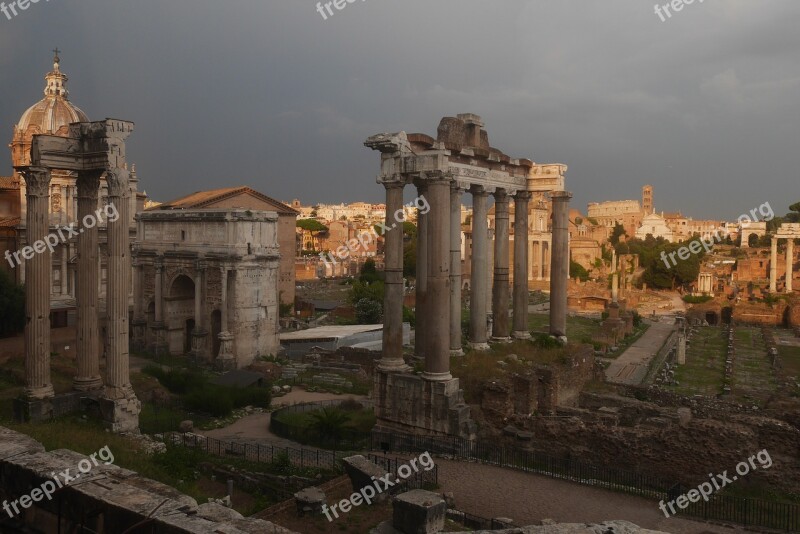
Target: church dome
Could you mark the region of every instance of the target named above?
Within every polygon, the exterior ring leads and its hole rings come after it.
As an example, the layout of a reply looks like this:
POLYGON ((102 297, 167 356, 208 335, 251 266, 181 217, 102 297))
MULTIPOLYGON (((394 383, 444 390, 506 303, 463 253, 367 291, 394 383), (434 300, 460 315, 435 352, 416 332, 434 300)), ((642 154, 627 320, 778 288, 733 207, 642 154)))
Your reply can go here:
POLYGON ((45 79, 47 83, 44 91, 45 97, 25 111, 15 128, 17 132, 25 135, 42 134, 60 134, 59 130, 74 122, 89 122, 88 117, 83 111, 69 101, 68 94, 66 87, 68 77, 60 71, 60 59, 57 53, 55 54, 53 70, 46 75, 45 79))

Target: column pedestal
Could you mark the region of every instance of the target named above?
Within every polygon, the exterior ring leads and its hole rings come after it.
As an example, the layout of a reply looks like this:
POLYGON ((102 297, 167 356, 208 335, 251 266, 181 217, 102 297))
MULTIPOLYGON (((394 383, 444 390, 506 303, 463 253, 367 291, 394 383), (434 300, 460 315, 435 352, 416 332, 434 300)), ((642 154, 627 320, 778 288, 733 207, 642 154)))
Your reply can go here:
POLYGON ((236 358, 233 348, 234 346, 234 336, 229 332, 225 331, 218 334, 218 339, 220 342, 220 349, 214 366, 220 371, 228 371, 237 369, 236 358))

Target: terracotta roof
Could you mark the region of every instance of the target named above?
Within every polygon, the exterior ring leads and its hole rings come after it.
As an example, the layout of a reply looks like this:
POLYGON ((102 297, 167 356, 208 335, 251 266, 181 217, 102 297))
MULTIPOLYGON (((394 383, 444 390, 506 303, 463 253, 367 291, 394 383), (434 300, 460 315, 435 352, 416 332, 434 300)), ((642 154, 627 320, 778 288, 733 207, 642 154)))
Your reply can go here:
POLYGON ((238 187, 226 188, 204 191, 199 191, 191 194, 159 205, 149 209, 156 210, 195 209, 208 207, 216 202, 245 193, 255 196, 264 202, 272 206, 278 213, 296 215, 300 213, 288 206, 249 187, 243 186, 238 187))
POLYGON ((13 177, 0 176, 0 189, 17 189, 16 184, 13 177))

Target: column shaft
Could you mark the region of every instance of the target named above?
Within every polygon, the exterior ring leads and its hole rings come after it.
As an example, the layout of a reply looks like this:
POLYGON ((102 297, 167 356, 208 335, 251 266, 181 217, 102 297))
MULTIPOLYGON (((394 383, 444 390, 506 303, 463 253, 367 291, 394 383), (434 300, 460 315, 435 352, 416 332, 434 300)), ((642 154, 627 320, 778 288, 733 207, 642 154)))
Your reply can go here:
POLYGON ((47 247, 42 246, 49 230, 49 192, 51 176, 49 169, 28 167, 20 170, 26 184, 26 199, 27 203, 26 228, 27 247, 23 249, 30 257, 26 258, 25 267, 26 316, 25 339, 25 396, 31 399, 42 399, 52 397, 54 393, 50 373, 50 287, 52 255, 47 247))
POLYGON ((430 207, 428 216, 427 285, 425 300, 425 315, 419 320, 426 324, 425 369, 422 377, 428 380, 443 381, 453 378, 449 371, 450 341, 450 255, 449 251, 450 241, 450 179, 440 175, 428 179, 426 196, 430 207))
POLYGON ((770 277, 770 293, 777 293, 777 264, 778 238, 773 236, 771 243, 770 277))
POLYGON ((505 189, 497 189, 494 195, 495 199, 494 279, 492 296, 493 318, 493 325, 492 338, 498 340, 507 340, 509 336, 509 267, 510 263, 509 250, 509 198, 505 189))
POLYGON ((451 186, 450 201, 450 293, 450 350, 452 355, 458 356, 463 355, 461 323, 462 298, 461 237, 461 190, 455 181, 451 186))
POLYGON ((488 211, 487 194, 481 186, 473 186, 471 190, 473 198, 472 239, 470 305, 470 318, 469 339, 471 348, 478 350, 488 349, 487 314, 487 308, 485 296, 488 290, 488 231, 487 223, 488 211))
POLYGON ((68 295, 68 278, 67 274, 68 266, 68 255, 69 245, 67 242, 63 242, 60 248, 60 258, 61 262, 60 269, 60 290, 62 296, 65 297, 68 295))
POLYGON ((128 303, 131 266, 129 235, 130 209, 129 172, 125 169, 116 168, 108 171, 106 175, 108 186, 108 204, 115 207, 118 214, 115 220, 108 220, 107 305, 108 327, 108 347, 106 367, 106 396, 111 399, 122 399, 134 396, 129 376, 129 314, 128 303))
POLYGON ((567 298, 569 269, 569 221, 568 216, 569 204, 572 194, 565 191, 552 193, 553 210, 552 243, 550 278, 550 334, 556 337, 566 337, 567 298))
POLYGON ((379 363, 379 368, 384 371, 404 371, 408 369, 403 358, 403 299, 404 295, 403 270, 403 228, 393 228, 395 213, 403 209, 403 195, 404 183, 399 181, 384 184, 386 191, 386 212, 385 223, 387 230, 384 236, 385 248, 385 288, 383 318, 383 347, 382 357, 379 363))
MULTIPOLYGON (((426 305, 426 300, 428 284, 428 257, 429 253, 428 238, 428 228, 430 212, 424 213, 418 212, 417 246, 416 261, 416 283, 415 298, 416 302, 415 343, 415 352, 417 356, 424 356, 426 350, 427 330, 429 326, 423 318, 427 316, 426 305)), ((418 185, 418 196, 427 197, 427 188, 423 185, 418 185)))
POLYGON ((84 226, 81 222, 86 217, 94 217, 96 210, 101 172, 87 172, 80 175, 77 181, 78 191, 78 224, 81 228, 77 239, 78 253, 78 262, 76 272, 77 338, 77 373, 73 382, 74 390, 85 391, 100 389, 103 384, 100 372, 100 345, 98 321, 99 310, 98 306, 99 292, 98 281, 100 277, 99 262, 98 225, 84 226))
POLYGON ((792 238, 787 239, 786 252, 786 275, 785 282, 786 292, 789 293, 793 292, 793 257, 794 239, 792 238))
POLYGON ((528 250, 529 202, 531 198, 531 192, 522 191, 515 194, 515 218, 514 231, 515 241, 513 291, 513 337, 519 339, 526 339, 530 337, 528 322, 528 279, 529 263, 528 250))

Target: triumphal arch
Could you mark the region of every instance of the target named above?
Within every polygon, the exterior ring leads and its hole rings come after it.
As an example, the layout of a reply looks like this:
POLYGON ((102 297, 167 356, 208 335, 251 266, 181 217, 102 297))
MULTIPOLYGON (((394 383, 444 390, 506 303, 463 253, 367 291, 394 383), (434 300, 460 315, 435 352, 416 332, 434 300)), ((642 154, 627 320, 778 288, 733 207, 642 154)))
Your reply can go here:
POLYGON ((100 339, 98 325, 98 285, 99 273, 97 225, 86 225, 79 228, 76 290, 77 322, 77 372, 73 389, 97 400, 106 425, 114 432, 137 431, 141 405, 131 385, 129 375, 129 298, 131 278, 130 236, 129 232, 131 187, 124 142, 133 130, 134 124, 125 120, 107 119, 103 121, 70 123, 68 136, 35 135, 32 140, 30 165, 14 167, 26 182, 26 213, 27 241, 37 252, 24 263, 26 285, 25 372, 25 396, 16 403, 18 416, 40 420, 59 413, 74 395, 57 399, 50 378, 50 285, 52 250, 34 244, 45 242, 49 232, 50 183, 53 171, 71 171, 77 175, 78 217, 80 221, 89 220, 97 213, 100 181, 103 176, 107 184, 109 204, 115 206, 120 216, 108 221, 107 334, 105 376, 100 374, 100 339))
POLYGON ((461 197, 467 191, 473 200, 470 322, 468 347, 479 350, 488 349, 488 342, 529 337, 527 313, 528 299, 529 202, 534 192, 549 194, 553 204, 553 245, 551 259, 551 334, 560 338, 566 337, 567 286, 569 262, 568 206, 571 193, 564 191, 566 164, 539 165, 528 159, 513 159, 490 145, 482 119, 472 113, 441 119, 436 138, 424 134, 386 133, 370 137, 364 145, 381 153, 381 170, 377 181, 386 188, 385 281, 383 353, 375 379, 376 412, 379 428, 472 438, 475 430, 457 380, 450 375, 450 354, 462 354, 461 311, 461 197), (403 358, 402 336, 403 308, 403 234, 393 217, 402 208, 404 187, 416 187, 418 195, 425 197, 431 210, 419 214, 417 252, 417 356, 424 358, 424 373, 413 374, 403 358), (488 195, 495 197, 495 218, 493 281, 491 304, 492 328, 488 331, 489 304, 481 296, 489 294, 489 262, 488 195), (509 283, 509 202, 513 197, 515 204, 514 273, 525 273, 509 283), (513 301, 513 325, 508 310, 513 301))

